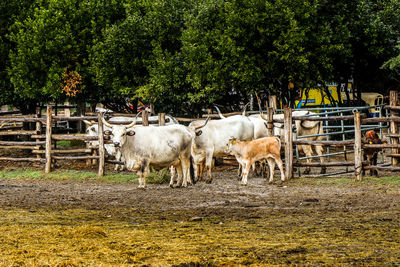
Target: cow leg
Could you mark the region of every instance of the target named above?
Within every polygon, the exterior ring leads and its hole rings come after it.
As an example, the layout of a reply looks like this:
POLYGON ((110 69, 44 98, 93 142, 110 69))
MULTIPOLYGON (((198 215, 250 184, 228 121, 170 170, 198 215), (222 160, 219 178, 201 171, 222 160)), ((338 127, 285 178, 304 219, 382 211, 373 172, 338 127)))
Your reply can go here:
POLYGON ((261 168, 262 178, 264 178, 268 177, 270 172, 268 162, 267 164, 267 160, 264 160, 260 163, 262 163, 261 168))
POLYGON ((274 157, 275 162, 276 162, 281 173, 281 180, 282 182, 285 181, 285 174, 284 172, 282 159, 280 157, 276 157, 275 159, 274 157))
POLYGON ((202 161, 200 165, 199 166, 199 170, 200 168, 199 172, 199 176, 201 180, 202 180, 204 173, 205 165, 205 161, 202 161))
MULTIPOLYGON (((377 159, 378 153, 374 153, 374 154, 371 160, 372 162, 371 164, 376 166, 377 164, 377 159)), ((378 171, 375 169, 371 169, 370 171, 370 175, 373 176, 379 177, 378 176, 378 171)))
POLYGON ((170 182, 169 186, 172 187, 173 187, 174 184, 176 180, 175 173, 176 175, 176 168, 174 166, 170 166, 170 182))
POLYGON ((239 163, 238 172, 238 181, 241 181, 243 178, 243 174, 245 170, 246 166, 246 161, 245 161, 240 158, 236 158, 237 162, 239 163))
POLYGON ((203 178, 205 164, 205 160, 204 158, 200 160, 198 159, 195 160, 193 156, 193 162, 194 180, 196 182, 202 180, 203 178))
MULTIPOLYGON (((316 152, 320 157, 320 162, 323 163, 325 162, 325 158, 323 157, 322 157, 324 150, 322 146, 315 146, 315 150, 316 152)), ((320 174, 325 174, 326 172, 326 167, 321 167, 321 171, 320 174)))
MULTIPOLYGON (((97 156, 98 152, 97 149, 93 149, 93 156, 97 156)), ((98 164, 97 163, 97 159, 92 159, 92 163, 91 161, 92 165, 98 164)))
POLYGON ((142 165, 138 174, 139 174, 139 188, 145 188, 146 186, 146 177, 149 172, 149 162, 146 161, 148 160, 143 160, 142 165))
POLYGON ((193 184, 192 183, 190 175, 190 159, 189 157, 187 158, 182 158, 181 161, 181 165, 183 177, 183 183, 182 185, 183 187, 187 187, 188 183, 191 184, 193 184))
MULTIPOLYGON (((120 161, 121 159, 121 154, 119 148, 116 152, 116 153, 115 157, 116 161, 120 161)), ((117 169, 123 170, 123 166, 125 165, 115 164, 114 170, 117 171, 119 170, 117 169)))
POLYGON ((244 161, 243 165, 242 178, 241 185, 247 185, 247 180, 248 176, 251 166, 252 166, 251 161, 247 160, 249 161, 244 161))
MULTIPOLYGON (((365 151, 363 155, 363 160, 366 161, 367 159, 367 155, 366 157, 365 151)), ((362 168, 362 175, 365 176, 365 170, 366 169, 362 168)))
MULTIPOLYGON (((307 157, 311 157, 312 155, 312 149, 310 145, 303 145, 301 146, 306 156, 307 157)), ((304 170, 304 174, 309 174, 311 169, 309 168, 311 167, 306 167, 305 172, 304 170)), ((307 159, 306 160, 307 163, 311 163, 313 161, 309 158, 307 159)))
POLYGON ((241 163, 239 161, 239 164, 237 174, 238 180, 241 180, 243 171, 243 167, 241 163))
POLYGON ((275 162, 272 158, 267 158, 267 160, 269 168, 270 175, 269 179, 269 183, 272 183, 273 181, 274 176, 275 162))
POLYGON ((259 169, 256 163, 257 162, 253 162, 253 164, 251 164, 251 168, 256 176, 260 175, 259 174, 259 169))
POLYGON ((194 178, 195 182, 199 181, 201 176, 199 175, 200 173, 200 167, 201 165, 197 162, 195 162, 192 158, 193 170, 194 174, 194 178))
POLYGON ((206 157, 205 168, 206 166, 207 172, 207 176, 206 183, 210 184, 212 181, 212 168, 213 152, 211 151, 212 152, 207 152, 206 157))
POLYGON ((176 187, 181 187, 183 182, 184 176, 183 176, 184 174, 182 168, 181 163, 178 164, 174 166, 176 168, 177 174, 177 180, 175 186, 176 187))
MULTIPOLYGON (((374 158, 374 165, 377 165, 377 161, 378 153, 375 153, 374 158)), ((379 177, 378 172, 378 171, 376 168, 374 171, 376 177, 379 177)))

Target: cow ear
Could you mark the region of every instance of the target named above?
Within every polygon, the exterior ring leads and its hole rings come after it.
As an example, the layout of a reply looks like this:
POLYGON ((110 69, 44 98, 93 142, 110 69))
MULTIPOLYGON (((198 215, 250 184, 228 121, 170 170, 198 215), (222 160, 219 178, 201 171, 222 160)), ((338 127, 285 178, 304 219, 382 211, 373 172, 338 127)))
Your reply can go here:
POLYGON ((135 131, 129 131, 128 130, 127 135, 132 136, 136 135, 135 134, 135 131))
POLYGON ((200 130, 196 132, 196 136, 200 136, 202 133, 202 131, 200 130))

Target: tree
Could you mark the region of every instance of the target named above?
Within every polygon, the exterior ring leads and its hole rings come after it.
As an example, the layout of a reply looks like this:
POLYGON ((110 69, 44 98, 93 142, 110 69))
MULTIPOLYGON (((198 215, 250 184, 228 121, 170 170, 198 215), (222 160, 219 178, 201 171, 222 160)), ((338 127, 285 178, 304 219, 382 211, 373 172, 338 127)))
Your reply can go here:
POLYGON ((387 95, 387 89, 393 81, 389 71, 385 69, 380 68, 386 61, 396 55, 396 46, 399 41, 400 19, 400 9, 398 1, 388 0, 381 1, 363 0, 359 0, 352 16, 352 22, 349 26, 351 33, 350 43, 352 51, 352 55, 351 62, 353 69, 352 75, 358 88, 358 98, 361 99, 361 92, 372 91, 380 92, 387 95))
POLYGON ((157 110, 166 112, 170 111, 179 112, 177 102, 185 100, 185 94, 183 90, 185 77, 180 65, 181 33, 184 27, 184 11, 190 7, 190 1, 178 1, 157 0, 149 2, 141 2, 133 1, 129 3, 127 10, 127 16, 125 20, 110 26, 103 32, 103 39, 95 45, 91 58, 93 63, 92 72, 96 77, 96 81, 114 94, 119 94, 128 99, 142 98, 151 103, 156 103, 157 110), (175 95, 179 99, 174 99, 175 95))
POLYGON ((11 82, 15 88, 15 92, 22 98, 45 102, 51 100, 63 101, 67 96, 63 90, 66 80, 62 79, 66 73, 72 72, 81 77, 82 81, 79 86, 79 92, 76 96, 77 101, 97 98, 102 88, 97 86, 89 70, 89 55, 94 41, 106 25, 114 22, 124 15, 123 3, 119 1, 94 1, 64 0, 62 1, 49 0, 37 2, 37 7, 24 19, 19 20, 14 24, 15 29, 9 39, 16 44, 16 49, 12 50, 10 54, 11 66, 9 72, 11 82))
POLYGON ((34 1, 33 0, 29 1, 2 1, 0 4, 0 73, 0 105, 5 104, 13 104, 18 107, 23 111, 27 105, 27 102, 21 99, 18 95, 14 93, 14 89, 10 81, 10 78, 7 72, 7 69, 10 68, 9 51, 15 48, 15 44, 10 41, 9 38, 10 31, 15 21, 19 20, 23 18, 31 12, 31 6, 34 1))

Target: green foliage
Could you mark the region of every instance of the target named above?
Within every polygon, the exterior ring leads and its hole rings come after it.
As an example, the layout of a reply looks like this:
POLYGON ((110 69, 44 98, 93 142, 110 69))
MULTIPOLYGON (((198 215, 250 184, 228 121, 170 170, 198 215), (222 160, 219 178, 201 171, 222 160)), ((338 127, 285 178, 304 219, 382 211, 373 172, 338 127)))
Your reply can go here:
POLYGON ((10 81, 10 77, 8 76, 7 69, 10 65, 9 54, 11 50, 15 48, 15 44, 9 40, 9 36, 10 30, 15 22, 23 19, 29 11, 32 3, 35 1, 31 0, 29 1, 1 1, 0 4, 0 96, 0 104, 11 103, 18 105, 21 101, 18 95, 13 93, 13 87, 10 81))
POLYGON ((77 97, 84 98, 88 96, 96 98, 99 88, 94 86, 93 78, 88 71, 89 65, 89 55, 93 42, 104 27, 108 24, 119 18, 122 5, 113 0, 109 4, 96 1, 87 1, 69 0, 57 1, 49 0, 37 2, 38 6, 25 19, 17 21, 14 25, 15 29, 9 39, 17 44, 16 49, 10 52, 11 67, 9 73, 10 79, 15 88, 16 93, 22 97, 39 101, 46 101, 50 99, 64 99, 65 95, 62 90, 62 76, 66 69, 77 73, 82 76, 84 82, 81 89, 83 93, 77 97))
POLYGON ((311 87, 331 81, 341 82, 353 77, 359 89, 383 92, 399 79, 400 3, 396 0, 316 1, 306 0, 272 1, 250 0, 208 0, 194 1, 164 0, 146 1, 126 0, 122 1, 32 0, 28 1, 3 1, 0 5, 0 91, 2 95, 0 102, 26 103, 53 100, 61 101, 67 97, 63 89, 63 73, 73 73, 82 78, 76 100, 108 103, 117 98, 121 99, 138 97, 155 104, 157 111, 190 114, 196 114, 212 103, 218 103, 237 108, 239 102, 246 102, 251 93, 274 93, 293 102, 299 88, 311 87), (295 88, 287 88, 290 82, 295 84, 295 88))
POLYGON ((169 183, 170 179, 170 173, 168 168, 165 168, 159 171, 152 170, 152 172, 150 172, 146 178, 146 183, 154 184, 158 184, 169 183))

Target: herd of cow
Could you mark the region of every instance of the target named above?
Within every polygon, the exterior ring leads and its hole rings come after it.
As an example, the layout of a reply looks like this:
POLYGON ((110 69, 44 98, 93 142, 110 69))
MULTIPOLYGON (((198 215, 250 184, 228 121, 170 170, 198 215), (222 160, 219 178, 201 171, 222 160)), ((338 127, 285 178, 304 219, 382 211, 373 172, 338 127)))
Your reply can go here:
MULTIPOLYGON (((139 188, 146 188, 146 177, 151 167, 157 169, 171 167, 171 174, 170 187, 184 187, 203 179, 203 171, 207 170, 206 183, 212 183, 213 158, 234 155, 238 161, 241 172, 241 184, 246 185, 250 168, 255 166, 255 162, 268 163, 269 171, 269 182, 273 181, 275 162, 281 173, 281 181, 285 181, 285 177, 281 155, 281 137, 283 137, 283 124, 274 122, 274 136, 268 136, 266 119, 262 113, 247 116, 245 111, 240 115, 225 117, 218 111, 220 119, 214 120, 209 119, 193 121, 187 126, 181 125, 173 117, 167 116, 168 122, 165 126, 148 126, 136 125, 140 118, 115 117, 107 121, 103 116, 104 134, 113 143, 105 145, 106 153, 123 162, 126 169, 136 172, 139 178, 139 188), (114 123, 128 120, 127 125, 114 123), (192 164, 194 172, 193 181, 190 169, 192 164), (177 179, 175 179, 175 170, 177 174, 177 179)), ((317 135, 305 138, 305 140, 320 140, 324 139, 322 121, 296 121, 295 125, 297 132, 297 136, 310 135, 317 135)), ((86 121, 88 136, 98 136, 98 123, 86 121)), ((310 145, 301 145, 298 150, 303 150, 307 157, 312 156, 313 151, 310 145)), ((307 111, 294 111, 293 116, 315 116, 317 115, 307 111)), ((319 156, 323 154, 323 147, 318 145, 314 149, 319 156)), ((276 114, 273 119, 283 119, 283 114, 276 114)), ((93 141, 92 145, 97 146, 98 142, 93 141)), ((321 168, 321 173, 325 173, 325 168, 321 168)), ((321 162, 324 162, 324 158, 320 157, 321 162)))

